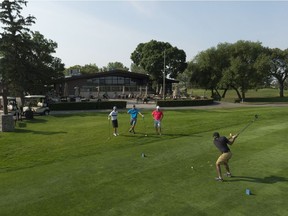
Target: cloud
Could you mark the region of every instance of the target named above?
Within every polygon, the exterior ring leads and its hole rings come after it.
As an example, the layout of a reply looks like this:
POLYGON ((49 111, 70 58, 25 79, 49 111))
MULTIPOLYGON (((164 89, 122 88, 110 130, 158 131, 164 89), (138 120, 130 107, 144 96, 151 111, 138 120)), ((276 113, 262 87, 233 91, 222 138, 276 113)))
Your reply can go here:
POLYGON ((155 16, 154 12, 157 5, 157 2, 147 1, 129 1, 130 5, 133 7, 136 12, 145 17, 151 19, 155 16))

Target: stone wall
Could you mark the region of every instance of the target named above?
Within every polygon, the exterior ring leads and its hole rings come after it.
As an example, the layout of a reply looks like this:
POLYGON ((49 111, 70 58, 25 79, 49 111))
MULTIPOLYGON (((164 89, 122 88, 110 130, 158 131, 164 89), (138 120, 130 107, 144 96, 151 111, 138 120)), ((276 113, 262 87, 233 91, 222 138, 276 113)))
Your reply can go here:
POLYGON ((15 127, 13 117, 12 115, 1 115, 0 122, 0 132, 10 132, 15 130, 15 127))

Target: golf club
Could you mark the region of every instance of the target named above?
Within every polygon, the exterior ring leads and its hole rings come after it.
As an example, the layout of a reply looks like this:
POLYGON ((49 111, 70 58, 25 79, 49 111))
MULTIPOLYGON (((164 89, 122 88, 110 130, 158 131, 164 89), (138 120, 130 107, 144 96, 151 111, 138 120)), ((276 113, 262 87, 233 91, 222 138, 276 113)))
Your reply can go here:
POLYGON ((237 133, 237 137, 238 136, 249 127, 252 123, 256 121, 257 118, 258 120, 258 116, 257 113, 254 117, 254 119, 250 122, 243 128, 237 133))
POLYGON ((110 124, 111 120, 109 118, 108 120, 108 131, 109 135, 108 133, 108 138, 109 140, 111 138, 111 134, 110 131, 111 133, 110 128, 110 124))
POLYGON ((146 124, 143 116, 142 120, 143 118, 144 128, 145 136, 147 136, 147 131, 146 124))

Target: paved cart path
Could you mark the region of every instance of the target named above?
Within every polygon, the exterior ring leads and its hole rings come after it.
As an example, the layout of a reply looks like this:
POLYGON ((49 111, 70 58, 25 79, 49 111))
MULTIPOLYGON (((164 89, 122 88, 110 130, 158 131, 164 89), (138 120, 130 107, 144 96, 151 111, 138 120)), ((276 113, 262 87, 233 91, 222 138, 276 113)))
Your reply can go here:
MULTIPOLYGON (((265 107, 269 106, 280 107, 284 106, 288 107, 288 103, 261 103, 257 104, 253 103, 254 104, 248 103, 235 103, 223 102, 219 101, 221 102, 215 102, 211 105, 201 106, 194 106, 174 107, 163 107, 164 110, 186 109, 205 109, 224 108, 228 108, 247 107, 265 107)), ((155 102, 149 102, 148 104, 144 103, 137 103, 136 100, 127 100, 127 104, 126 109, 128 109, 132 108, 133 104, 135 104, 137 108, 141 109, 154 110, 156 106, 155 102)), ((107 112, 111 109, 102 109, 100 110, 87 110, 59 111, 51 111, 49 115, 66 114, 78 113, 87 112, 107 112)), ((121 111, 121 110, 122 109, 118 110, 121 111)))

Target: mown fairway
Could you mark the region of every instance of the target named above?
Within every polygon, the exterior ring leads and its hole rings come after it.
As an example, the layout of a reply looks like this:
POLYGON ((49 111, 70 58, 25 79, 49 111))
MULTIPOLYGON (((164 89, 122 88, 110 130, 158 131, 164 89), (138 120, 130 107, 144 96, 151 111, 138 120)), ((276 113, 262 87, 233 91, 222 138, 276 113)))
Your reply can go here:
POLYGON ((287 205, 288 177, 287 149, 288 107, 261 107, 253 108, 190 110, 166 110, 163 122, 163 136, 155 136, 152 123, 151 110, 140 110, 146 115, 145 120, 139 119, 135 135, 128 133, 129 117, 125 110, 119 110, 120 137, 113 137, 107 118, 108 113, 85 113, 70 115, 37 117, 32 121, 25 121, 26 125, 18 126, 14 133, 0 133, 0 216, 98 216, 123 215, 128 216, 153 215, 157 216, 166 215, 176 216, 191 215, 262 215, 288 215, 287 205), (227 136, 230 132, 236 133, 254 118, 255 113, 259 115, 259 119, 243 132, 232 147, 233 156, 230 162, 231 170, 235 177, 222 182, 215 182, 216 174, 214 164, 219 152, 212 143, 212 132, 217 131, 227 136), (247 187, 253 192, 251 196, 244 194, 247 187), (148 136, 144 137, 146 129, 148 136), (140 157, 144 152, 146 157, 140 157))

